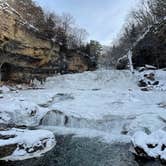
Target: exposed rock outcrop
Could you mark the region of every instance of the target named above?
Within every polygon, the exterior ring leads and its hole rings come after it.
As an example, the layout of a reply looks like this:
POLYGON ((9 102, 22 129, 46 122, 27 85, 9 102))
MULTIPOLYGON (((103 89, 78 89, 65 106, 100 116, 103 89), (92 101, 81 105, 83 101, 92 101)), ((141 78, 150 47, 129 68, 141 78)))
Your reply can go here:
POLYGON ((89 57, 83 56, 80 52, 79 54, 75 52, 68 55, 68 52, 62 53, 60 47, 57 43, 47 39, 44 35, 39 32, 37 28, 30 24, 25 20, 23 18, 19 13, 4 1, 0 1, 0 24, 1 22, 0 31, 0 64, 1 72, 0 76, 2 81, 6 81, 23 82, 28 83, 35 78, 39 80, 43 80, 47 77, 59 72, 62 73, 66 73, 70 71, 78 72, 82 72, 90 69, 91 62, 89 57))
POLYGON ((89 70, 93 70, 96 69, 96 63, 85 53, 79 51, 73 50, 69 50, 71 51, 68 51, 66 55, 67 65, 67 71, 65 72, 80 72, 89 70))
POLYGON ((138 40, 133 49, 133 63, 135 67, 138 67, 143 66, 146 64, 152 65, 157 67, 158 68, 162 68, 166 67, 166 20, 163 21, 152 26, 145 32, 143 36, 138 40))
POLYGON ((49 61, 53 60, 58 58, 59 46, 56 44, 42 37, 36 28, 29 24, 12 8, 6 3, 0 1, 0 24, 1 22, 0 31, 0 56, 1 78, 2 81, 13 80, 11 81, 27 82, 37 76, 43 73, 43 76, 52 73, 54 73, 55 67, 50 66, 48 67, 47 65, 49 61))

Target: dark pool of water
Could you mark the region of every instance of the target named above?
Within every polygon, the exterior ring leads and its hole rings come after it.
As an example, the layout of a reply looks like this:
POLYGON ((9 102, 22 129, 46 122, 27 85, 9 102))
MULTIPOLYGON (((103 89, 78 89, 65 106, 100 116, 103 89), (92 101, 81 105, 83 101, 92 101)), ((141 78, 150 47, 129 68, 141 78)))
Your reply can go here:
POLYGON ((58 136, 57 139, 57 145, 51 151, 47 153, 43 156, 39 158, 30 159, 22 161, 12 162, 8 162, 0 161, 0 166, 160 166, 162 165, 158 162, 153 162, 155 161, 149 162, 142 161, 136 162, 134 156, 129 151, 130 144, 112 144, 112 145, 100 142, 98 139, 81 138, 77 138, 70 136, 58 136))

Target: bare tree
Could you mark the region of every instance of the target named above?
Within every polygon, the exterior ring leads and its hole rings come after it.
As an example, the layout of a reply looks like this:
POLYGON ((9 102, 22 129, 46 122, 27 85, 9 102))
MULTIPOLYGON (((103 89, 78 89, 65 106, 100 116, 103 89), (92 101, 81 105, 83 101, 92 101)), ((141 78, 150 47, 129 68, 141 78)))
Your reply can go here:
POLYGON ((83 44, 88 34, 86 30, 75 25, 75 21, 73 17, 73 16, 68 13, 64 13, 60 16, 54 13, 47 10, 45 10, 45 11, 32 0, 7 0, 7 1, 14 9, 18 11, 23 18, 29 23, 33 25, 41 33, 48 39, 52 39, 57 42, 61 45, 61 49, 64 51, 69 48, 72 49, 79 49, 83 44))
POLYGON ((82 47, 80 46, 84 45, 85 40, 87 39, 88 33, 85 29, 81 28, 74 27, 73 29, 72 27, 72 33, 71 34, 73 37, 74 41, 77 46, 78 47, 82 47))
POLYGON ((71 26, 72 27, 74 25, 75 21, 72 15, 68 13, 63 13, 61 17, 62 28, 63 28, 66 34, 69 32, 71 26))
POLYGON ((166 1, 164 0, 148 0, 148 3, 147 1, 150 10, 155 20, 156 21, 160 21, 164 19, 166 15, 166 1))

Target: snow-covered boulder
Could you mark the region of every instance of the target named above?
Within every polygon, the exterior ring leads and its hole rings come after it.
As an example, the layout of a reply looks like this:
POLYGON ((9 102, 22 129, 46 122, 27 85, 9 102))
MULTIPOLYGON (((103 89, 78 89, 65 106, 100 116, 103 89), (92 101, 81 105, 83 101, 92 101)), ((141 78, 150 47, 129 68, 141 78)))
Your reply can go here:
POLYGON ((140 72, 142 72, 146 70, 146 68, 144 67, 139 67, 136 69, 140 72))
POLYGON ((52 132, 45 130, 24 130, 13 128, 12 129, 5 131, 1 131, 0 136, 0 159, 3 160, 21 160, 29 158, 37 157, 46 152, 50 150, 54 147, 56 143, 54 135, 52 132))
POLYGON ((142 92, 143 91, 148 91, 154 89, 159 89, 160 87, 164 87, 162 86, 166 83, 165 81, 163 82, 164 84, 162 84, 160 77, 163 77, 161 76, 166 73, 163 73, 163 70, 162 73, 159 69, 159 71, 155 71, 155 72, 151 70, 147 71, 142 72, 139 76, 138 85, 138 86, 141 87, 142 92))
POLYGON ((10 89, 6 86, 1 86, 0 89, 0 93, 5 93, 10 92, 10 89))
POLYGON ((37 126, 42 118, 48 111, 48 109, 46 108, 39 107, 37 104, 20 98, 2 98, 0 101, 0 123, 8 124, 12 124, 30 126, 37 126))
POLYGON ((146 70, 156 70, 158 69, 154 66, 145 64, 147 65, 140 67, 139 67, 136 69, 140 72, 142 72, 146 70))
POLYGON ((132 151, 136 156, 142 157, 150 159, 160 159, 166 161, 166 132, 162 130, 159 130, 152 133, 153 134, 148 135, 144 132, 140 131, 135 133, 132 139, 132 143, 134 148, 132 151))
POLYGON ((156 70, 158 68, 156 67, 155 66, 146 64, 145 66, 146 70, 156 70))

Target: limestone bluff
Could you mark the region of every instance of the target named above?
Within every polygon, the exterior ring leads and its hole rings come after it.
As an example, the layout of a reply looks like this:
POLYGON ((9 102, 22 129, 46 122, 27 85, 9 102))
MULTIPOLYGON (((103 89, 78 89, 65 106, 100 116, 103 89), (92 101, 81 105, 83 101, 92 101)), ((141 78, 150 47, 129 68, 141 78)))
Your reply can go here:
POLYGON ((0 77, 1 81, 7 81, 28 83, 35 78, 39 80, 45 80, 46 77, 53 75, 57 73, 82 72, 88 70, 94 70, 96 67, 96 65, 92 59, 86 54, 80 51, 76 50, 66 50, 65 52, 61 51, 59 44, 52 40, 49 40, 32 25, 27 22, 20 14, 7 3, 1 0, 0 3, 0 62, 1 72, 0 77))

